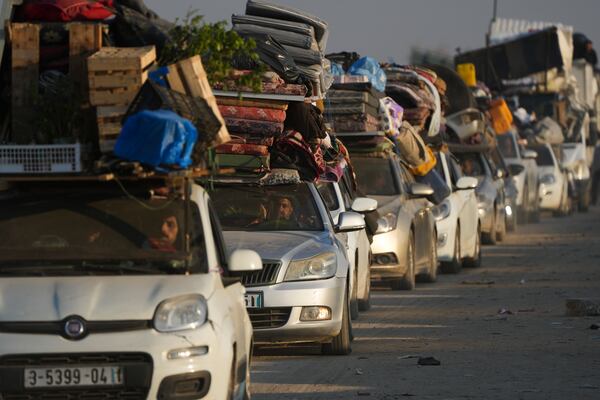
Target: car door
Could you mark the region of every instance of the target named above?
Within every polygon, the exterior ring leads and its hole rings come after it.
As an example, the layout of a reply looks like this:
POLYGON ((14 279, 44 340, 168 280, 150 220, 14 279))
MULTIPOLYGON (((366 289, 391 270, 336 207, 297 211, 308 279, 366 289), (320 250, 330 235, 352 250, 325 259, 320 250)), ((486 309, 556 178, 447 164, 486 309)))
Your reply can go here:
POLYGON ((397 163, 397 167, 405 188, 407 209, 408 209, 413 216, 414 226, 415 254, 415 262, 419 267, 427 263, 430 255, 430 246, 432 238, 432 233, 429 227, 429 221, 428 216, 429 210, 429 202, 423 198, 411 198, 408 189, 416 181, 411 173, 401 164, 397 163))
MULTIPOLYGON (((478 215, 477 200, 475 190, 471 189, 472 190, 455 190, 456 195, 460 197, 462 201, 462 205, 459 216, 461 224, 461 244, 463 249, 469 248, 468 244, 476 243, 476 235, 478 235, 478 215)), ((450 173, 451 181, 454 189, 456 187, 458 180, 463 177, 461 168, 453 155, 446 155, 447 163, 450 173)))

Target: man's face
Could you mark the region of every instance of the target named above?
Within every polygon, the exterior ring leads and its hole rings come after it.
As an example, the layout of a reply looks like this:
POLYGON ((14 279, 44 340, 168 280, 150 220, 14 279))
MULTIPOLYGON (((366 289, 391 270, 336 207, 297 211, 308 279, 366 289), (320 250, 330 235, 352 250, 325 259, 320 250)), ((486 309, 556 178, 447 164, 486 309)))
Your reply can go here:
POLYGON ((284 198, 279 200, 278 205, 278 218, 281 219, 289 220, 291 218, 293 211, 293 206, 290 200, 286 198, 284 198))
POLYGON ((161 232, 164 240, 171 244, 174 244, 177 238, 178 230, 178 226, 177 219, 173 216, 169 216, 163 220, 161 228, 161 232))

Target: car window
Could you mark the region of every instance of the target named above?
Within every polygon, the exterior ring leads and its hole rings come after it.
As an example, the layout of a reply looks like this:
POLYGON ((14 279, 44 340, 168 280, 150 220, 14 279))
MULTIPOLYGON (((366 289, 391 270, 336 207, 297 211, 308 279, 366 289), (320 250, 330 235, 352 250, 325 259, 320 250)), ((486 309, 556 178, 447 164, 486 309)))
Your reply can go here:
POLYGON ((342 196, 346 210, 352 209, 351 208, 352 200, 352 196, 350 195, 350 191, 343 180, 340 180, 339 185, 339 186, 342 196))
POLYGON ((302 184, 271 186, 237 185, 217 186, 209 192, 224 231, 322 231, 324 227, 321 216, 312 193, 306 183, 302 184))
POLYGON ((109 182, 77 186, 59 183, 53 183, 51 188, 40 186, 21 186, 14 197, 0 200, 0 262, 29 263, 28 265, 45 265, 61 262, 65 265, 76 265, 85 274, 85 265, 103 263, 118 265, 139 265, 165 272, 167 267, 175 268, 174 261, 192 259, 189 272, 205 272, 207 266, 201 215, 197 203, 184 201, 178 193, 153 194, 164 187, 155 187, 148 183, 131 182, 121 183, 109 182))
POLYGON ((211 201, 209 199, 208 206, 211 226, 213 237, 215 243, 219 265, 223 268, 224 272, 228 272, 228 264, 225 246, 225 242, 222 234, 222 230, 218 216, 211 201))
POLYGON ((518 149, 514 138, 512 134, 508 133, 507 134, 499 135, 495 136, 497 137, 498 147, 500 151, 505 158, 518 158, 518 149))
POLYGON ((537 153, 536 163, 541 166, 552 166, 554 165, 554 161, 552 157, 551 151, 545 146, 531 146, 530 149, 536 151, 537 153))
POLYGON ((319 182, 316 186, 328 210, 332 211, 339 210, 340 206, 333 183, 329 182, 319 182))
POLYGON ((344 171, 341 182, 345 185, 352 199, 356 198, 357 197, 356 190, 356 185, 354 177, 351 174, 351 170, 348 166, 344 171))
POLYGON ((449 169, 450 171, 452 183, 455 185, 462 176, 462 171, 457 161, 454 156, 451 156, 447 157, 449 169))
POLYGON ((391 196, 400 194, 400 188, 398 187, 396 177, 397 173, 394 169, 390 160, 386 158, 353 157, 354 168, 357 175, 357 183, 360 191, 368 195, 374 195, 391 196))
POLYGON ((459 160, 462 172, 463 175, 467 176, 476 177, 480 177, 485 176, 487 171, 485 163, 483 156, 479 153, 459 153, 456 155, 459 160))

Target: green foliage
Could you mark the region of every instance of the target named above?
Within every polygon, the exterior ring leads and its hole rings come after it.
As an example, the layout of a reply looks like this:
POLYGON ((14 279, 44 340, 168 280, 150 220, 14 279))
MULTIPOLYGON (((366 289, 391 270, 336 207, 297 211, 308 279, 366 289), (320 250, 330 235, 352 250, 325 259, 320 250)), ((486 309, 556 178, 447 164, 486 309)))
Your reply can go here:
POLYGON ((160 65, 169 65, 196 55, 200 55, 209 80, 210 84, 221 83, 227 85, 227 81, 232 79, 232 62, 236 58, 248 59, 261 66, 247 75, 235 79, 238 87, 249 87, 258 93, 261 89, 261 76, 265 69, 260 63, 258 54, 255 52, 256 44, 253 39, 245 40, 232 30, 227 29, 227 24, 223 21, 215 23, 204 23, 202 14, 198 16, 197 12, 190 12, 182 21, 177 20, 176 25, 171 31, 171 40, 164 49, 159 60, 160 65))

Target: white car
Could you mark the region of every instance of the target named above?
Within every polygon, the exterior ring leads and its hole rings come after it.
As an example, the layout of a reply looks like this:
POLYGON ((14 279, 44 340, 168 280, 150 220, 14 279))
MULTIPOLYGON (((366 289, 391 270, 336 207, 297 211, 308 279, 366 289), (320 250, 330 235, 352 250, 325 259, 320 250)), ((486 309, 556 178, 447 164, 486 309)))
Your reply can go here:
POLYGON ((0 398, 94 398, 173 399, 177 398, 248 399, 252 340, 252 327, 245 307, 244 288, 231 274, 236 271, 262 269, 262 261, 254 251, 238 250, 227 260, 221 233, 207 194, 201 186, 191 183, 182 185, 190 194, 186 200, 181 188, 165 185, 165 181, 153 179, 115 182, 21 184, 14 197, 0 199, 0 398))
MULTIPOLYGON (((359 311, 367 311, 370 307, 370 265, 371 256, 370 243, 365 229, 358 231, 337 234, 347 246, 348 259, 350 263, 352 279, 351 314, 352 318, 356 320, 359 311)), ((332 217, 334 224, 338 223, 340 214, 350 211, 362 213, 375 211, 377 207, 377 201, 373 199, 352 196, 352 190, 344 178, 337 183, 320 182, 317 187, 332 217)))
POLYGON ((477 197, 475 192, 478 182, 476 178, 463 176, 460 167, 450 154, 439 151, 437 155, 438 161, 436 168, 452 191, 451 195, 433 209, 438 233, 437 249, 442 271, 448 273, 458 273, 463 265, 474 267, 480 266, 481 262, 480 227, 479 221, 477 197))
POLYGON ((570 206, 569 199, 568 180, 566 174, 561 167, 549 143, 541 145, 533 145, 528 147, 538 153, 536 160, 538 166, 540 185, 540 209, 548 211, 552 211, 558 216, 568 215, 570 206))

